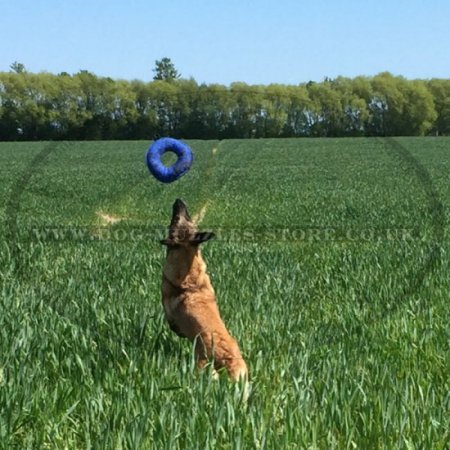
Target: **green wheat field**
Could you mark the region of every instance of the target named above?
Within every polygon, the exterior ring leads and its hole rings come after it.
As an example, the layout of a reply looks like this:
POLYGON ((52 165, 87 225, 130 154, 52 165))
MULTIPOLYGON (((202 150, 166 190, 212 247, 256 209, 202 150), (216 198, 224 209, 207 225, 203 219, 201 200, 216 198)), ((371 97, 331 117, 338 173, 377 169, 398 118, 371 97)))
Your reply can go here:
POLYGON ((189 174, 167 186, 151 177, 143 161, 149 144, 145 141, 0 143, 0 449, 450 449, 450 226, 450 138, 408 138, 386 139, 351 138, 347 139, 293 139, 189 141, 196 158, 189 174), (229 382, 226 376, 213 381, 209 372, 197 373, 191 344, 170 331, 163 318, 159 284, 166 250, 158 242, 170 220, 172 202, 179 197, 186 201, 192 215, 203 210, 202 229, 216 231, 217 239, 204 245, 203 251, 224 321, 239 343, 250 368, 251 384, 247 401, 241 385, 229 382))

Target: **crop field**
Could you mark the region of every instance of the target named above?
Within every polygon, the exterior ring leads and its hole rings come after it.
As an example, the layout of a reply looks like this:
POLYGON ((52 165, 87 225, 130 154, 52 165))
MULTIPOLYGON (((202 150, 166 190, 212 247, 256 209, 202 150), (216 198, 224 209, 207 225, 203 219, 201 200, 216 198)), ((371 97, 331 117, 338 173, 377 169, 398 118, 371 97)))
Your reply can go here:
POLYGON ((350 138, 346 139, 293 139, 188 141, 196 157, 190 173, 168 186, 152 179, 143 161, 148 141, 0 143, 0 448, 9 449, 436 449, 450 449, 450 227, 450 138, 406 138, 386 139, 350 138), (203 251, 224 321, 239 343, 250 368, 251 387, 230 383, 225 375, 214 381, 209 371, 197 373, 191 344, 172 333, 163 318, 160 285, 165 249, 158 243, 170 220, 172 202, 179 197, 186 201, 192 214, 203 212, 202 229, 215 231, 218 239, 204 244, 203 251))

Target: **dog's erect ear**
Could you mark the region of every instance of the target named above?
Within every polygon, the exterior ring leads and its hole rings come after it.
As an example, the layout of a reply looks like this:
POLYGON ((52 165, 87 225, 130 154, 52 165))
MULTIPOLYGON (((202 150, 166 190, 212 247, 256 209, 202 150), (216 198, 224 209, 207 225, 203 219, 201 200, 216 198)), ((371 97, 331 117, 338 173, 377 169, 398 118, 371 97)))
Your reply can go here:
POLYGON ((215 237, 215 234, 212 232, 197 232, 190 240, 191 244, 198 245, 202 243, 206 242, 215 237))

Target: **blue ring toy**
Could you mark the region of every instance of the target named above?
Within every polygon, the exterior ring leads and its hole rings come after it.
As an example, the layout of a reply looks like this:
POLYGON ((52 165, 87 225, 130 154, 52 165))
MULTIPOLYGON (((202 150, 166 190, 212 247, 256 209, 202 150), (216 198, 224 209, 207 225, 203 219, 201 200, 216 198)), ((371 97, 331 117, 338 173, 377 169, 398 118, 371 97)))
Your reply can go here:
POLYGON ((188 172, 193 161, 193 155, 191 149, 184 143, 176 139, 167 137, 156 140, 148 149, 146 160, 149 170, 156 179, 164 183, 169 183, 176 180, 188 172), (165 166, 161 161, 162 155, 169 151, 174 152, 178 158, 176 162, 170 167, 165 166))

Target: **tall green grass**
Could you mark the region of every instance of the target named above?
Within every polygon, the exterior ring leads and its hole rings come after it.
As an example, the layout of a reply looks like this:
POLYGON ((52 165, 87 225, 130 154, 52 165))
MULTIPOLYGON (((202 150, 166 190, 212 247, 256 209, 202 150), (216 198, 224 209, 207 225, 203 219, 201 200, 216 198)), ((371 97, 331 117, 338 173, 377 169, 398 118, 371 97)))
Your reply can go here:
POLYGON ((446 449, 450 444, 450 326, 448 305, 450 277, 449 203, 450 139, 406 138, 395 140, 412 158, 406 160, 390 141, 370 139, 191 141, 196 160, 189 174, 167 186, 150 177, 144 163, 146 142, 1 143, 0 152, 0 448, 215 449, 281 448, 446 449), (242 386, 196 373, 191 344, 172 333, 164 322, 160 297, 160 281, 164 254, 157 237, 169 222, 172 202, 177 197, 185 198, 193 214, 207 205, 202 227, 218 231, 219 240, 205 244, 203 251, 225 322, 241 346, 251 371, 251 392, 247 402, 242 401, 242 386), (113 226, 103 223, 99 213, 124 219, 113 226))

